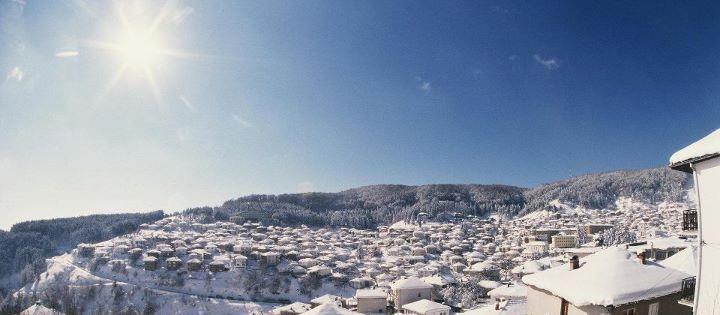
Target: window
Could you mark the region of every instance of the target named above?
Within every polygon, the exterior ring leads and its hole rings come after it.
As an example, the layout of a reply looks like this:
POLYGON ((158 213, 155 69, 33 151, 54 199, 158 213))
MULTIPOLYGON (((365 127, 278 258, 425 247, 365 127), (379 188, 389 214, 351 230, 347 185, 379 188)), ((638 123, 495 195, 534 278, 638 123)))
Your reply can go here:
POLYGON ((658 315, 659 313, 659 302, 654 302, 656 303, 651 303, 649 306, 649 310, 648 314, 651 315, 658 315))
POLYGON ((421 297, 421 293, 419 293, 418 292, 417 297, 421 297))
POLYGON ((624 310, 622 314, 625 315, 636 315, 638 314, 635 308, 631 308, 631 309, 624 310))

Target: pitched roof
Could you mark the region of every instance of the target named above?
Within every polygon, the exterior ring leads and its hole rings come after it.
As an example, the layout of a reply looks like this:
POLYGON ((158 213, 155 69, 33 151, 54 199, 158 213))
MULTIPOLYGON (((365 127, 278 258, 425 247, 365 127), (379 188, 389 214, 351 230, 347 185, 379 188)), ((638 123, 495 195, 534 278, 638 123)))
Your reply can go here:
POLYGON ((302 313, 302 315, 357 315, 362 313, 354 312, 340 307, 331 303, 325 303, 310 310, 306 312, 302 313))
POLYGON ((387 293, 385 291, 378 289, 360 289, 356 291, 356 293, 355 298, 385 298, 387 297, 387 293))
POLYGON ((336 303, 337 302, 341 302, 342 298, 341 297, 329 294, 324 295, 311 300, 312 303, 322 304, 330 302, 336 303))
POLYGON ((697 247, 693 245, 658 263, 664 266, 679 270, 688 274, 695 276, 697 273, 697 247))
POLYGON ((581 266, 574 270, 569 270, 568 266, 564 265, 523 277, 523 282, 527 284, 550 292, 554 295, 564 298, 576 306, 594 305, 609 306, 615 306, 672 294, 681 290, 681 280, 690 276, 681 271, 670 268, 648 261, 644 264, 638 261, 633 253, 618 247, 611 247, 595 254, 586 257, 581 260, 581 266))
POLYGON ((311 305, 309 304, 304 303, 300 302, 294 302, 294 303, 287 305, 281 306, 273 309, 271 313, 277 314, 281 314, 279 313, 284 312, 303 313, 308 311, 311 309, 311 305))
POLYGON ((400 289, 419 289, 424 288, 431 289, 432 285, 429 284, 416 277, 410 277, 403 279, 399 280, 391 284, 391 289, 395 290, 400 289))
POLYGON ((495 308, 495 304, 491 304, 477 309, 472 310, 462 313, 456 313, 459 315, 522 315, 527 314, 527 305, 525 302, 515 301, 505 301, 500 303, 498 311, 495 308))
POLYGON ((55 310, 36 303, 18 314, 21 315, 60 315, 65 314, 55 310))
POLYGON ((509 299, 522 300, 527 298, 527 286, 518 283, 511 285, 503 285, 489 291, 487 295, 493 298, 499 298, 503 297, 509 299))
POLYGON ((429 311, 444 310, 449 310, 450 308, 449 306, 432 301, 425 299, 417 301, 403 305, 402 308, 409 311, 421 314, 425 313, 429 311))
POLYGON ((720 156, 720 129, 717 130, 697 141, 678 151, 671 156, 669 161, 671 168, 687 172, 692 172, 689 166, 689 163, 695 163, 715 157, 720 156))

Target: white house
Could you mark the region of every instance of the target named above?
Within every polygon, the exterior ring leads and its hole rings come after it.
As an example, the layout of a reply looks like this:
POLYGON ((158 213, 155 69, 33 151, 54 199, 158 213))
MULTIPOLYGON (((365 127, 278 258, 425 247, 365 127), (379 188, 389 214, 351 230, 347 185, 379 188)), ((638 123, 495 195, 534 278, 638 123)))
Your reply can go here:
POLYGON ((549 247, 547 242, 541 241, 533 241, 524 245, 525 249, 523 252, 526 256, 539 255, 541 255, 547 253, 549 247))
POLYGON ((659 315, 663 314, 688 315, 692 313, 689 308, 677 302, 680 296, 682 279, 690 276, 682 271, 658 265, 619 247, 611 247, 580 260, 575 257, 570 263, 522 277, 522 281, 527 285, 527 315, 538 315, 600 314, 617 315, 640 314, 659 315))
POLYGON ((247 257, 243 255, 237 255, 233 257, 233 264, 236 269, 242 269, 246 267, 247 265, 247 257))
POLYGON ((44 306, 39 303, 36 303, 31 306, 18 314, 21 315, 60 315, 65 314, 50 308, 48 308, 44 306))
POLYGON ((391 284, 391 295, 396 309, 401 309, 406 304, 425 299, 431 299, 433 286, 416 277, 411 277, 399 280, 391 284))
POLYGON ((571 248, 576 246, 577 244, 577 237, 574 235, 557 234, 559 235, 553 235, 551 238, 551 245, 555 248, 571 248))
POLYGON ((312 308, 310 304, 299 302, 294 302, 294 303, 275 308, 271 312, 272 314, 277 315, 295 315, 304 313, 308 311, 312 308))
POLYGON ((385 313, 387 305, 387 294, 385 291, 378 289, 361 289, 357 291, 355 297, 357 301, 357 311, 364 314, 375 313, 385 313))
MULTIPOLYGON (((670 159, 670 168, 693 174, 696 199, 698 229, 698 269, 696 277, 693 306, 695 314, 708 314, 713 313, 715 304, 720 298, 720 275, 717 271, 717 267, 720 263, 720 246, 716 246, 720 240, 720 185, 720 128, 707 136, 673 154, 670 159)), ((690 284, 684 287, 689 288, 690 284)))
POLYGON ((345 309, 332 303, 326 303, 318 306, 306 312, 302 313, 304 315, 359 315, 359 313, 345 309))
POLYGON ((311 300, 311 305, 315 306, 319 306, 325 304, 331 304, 336 305, 342 307, 344 303, 344 299, 342 297, 329 294, 324 295, 311 300))
POLYGON ((429 315, 450 315, 450 308, 449 306, 425 299, 421 300, 406 304, 402 308, 405 314, 429 315))

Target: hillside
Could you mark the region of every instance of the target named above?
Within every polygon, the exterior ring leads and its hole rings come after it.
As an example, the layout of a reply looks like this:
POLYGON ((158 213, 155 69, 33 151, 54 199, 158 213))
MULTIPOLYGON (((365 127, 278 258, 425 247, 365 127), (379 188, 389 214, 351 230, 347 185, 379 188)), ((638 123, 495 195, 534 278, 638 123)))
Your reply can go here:
POLYGON ((106 214, 44 220, 28 221, 15 224, 10 231, 0 231, 0 293, 5 289, 12 288, 30 281, 45 270, 45 259, 62 253, 73 248, 80 243, 92 243, 105 240, 134 231, 142 224, 157 221, 165 216, 161 210, 147 213, 106 214))
POLYGON ((457 184, 412 186, 400 185, 375 185, 361 187, 335 193, 314 193, 267 195, 252 195, 228 201, 219 207, 187 209, 184 213, 195 215, 205 221, 224 220, 235 217, 241 220, 256 219, 275 224, 291 225, 304 224, 315 226, 347 226, 365 228, 373 228, 380 224, 387 224, 402 220, 412 220, 421 212, 427 213, 430 218, 445 219, 455 214, 483 216, 493 214, 509 217, 534 211, 551 208, 550 201, 557 200, 571 206, 580 206, 590 209, 612 208, 619 197, 629 197, 651 203, 683 200, 690 178, 685 174, 662 167, 657 168, 584 175, 530 189, 504 185, 457 184))
POLYGON ((525 213, 548 208, 551 201, 556 200, 572 206, 580 206, 591 209, 612 208, 619 197, 627 197, 653 204, 665 201, 679 201, 686 198, 686 192, 692 185, 691 178, 688 174, 671 170, 666 167, 637 170, 626 170, 584 175, 549 184, 542 185, 525 192, 524 196, 526 203, 521 212, 525 213))
MULTIPOLYGON (((316 227, 343 226, 375 229, 379 225, 415 219, 423 212, 431 220, 447 221, 456 217, 471 215, 480 216, 497 215, 509 218, 523 216, 532 221, 528 213, 546 213, 539 220, 558 211, 558 205, 567 208, 582 208, 585 216, 594 217, 593 209, 613 209, 630 199, 642 206, 625 207, 628 216, 635 217, 632 212, 651 209, 660 209, 663 201, 686 203, 689 177, 683 173, 661 168, 584 175, 528 189, 504 185, 455 184, 414 186, 404 185, 375 185, 355 188, 335 193, 313 193, 270 195, 251 195, 227 201, 220 206, 188 209, 182 212, 190 219, 205 223, 233 220, 239 222, 249 219, 258 219, 267 223, 289 226, 307 225, 316 227)), ((95 243, 137 231, 140 224, 156 221, 164 217, 164 212, 158 211, 150 213, 101 215, 25 222, 14 225, 10 231, 0 231, 0 289, 8 290, 30 282, 46 270, 45 258, 61 254, 81 243, 95 243)))
MULTIPOLYGON (((529 189, 504 185, 457 184, 412 186, 404 185, 375 185, 355 188, 335 193, 313 193, 270 195, 251 195, 227 201, 220 206, 188 209, 183 213, 197 217, 202 222, 226 221, 232 218, 241 221, 247 218, 258 219, 270 223, 290 226, 304 224, 311 226, 346 226, 372 229, 379 225, 414 219, 423 212, 433 219, 444 220, 452 218, 455 214, 480 216, 495 215, 510 217, 553 208, 551 201, 558 200, 568 206, 580 206, 590 209, 613 208, 618 197, 627 197, 653 204, 665 201, 680 201, 684 199, 690 179, 686 174, 662 168, 583 175, 529 189)), ((0 288, 11 288, 28 281, 44 270, 44 258, 59 254, 81 242, 97 242, 133 231, 142 223, 155 221, 163 216, 162 211, 144 214, 116 214, 24 222, 14 225, 10 232, 0 231, 0 288)))

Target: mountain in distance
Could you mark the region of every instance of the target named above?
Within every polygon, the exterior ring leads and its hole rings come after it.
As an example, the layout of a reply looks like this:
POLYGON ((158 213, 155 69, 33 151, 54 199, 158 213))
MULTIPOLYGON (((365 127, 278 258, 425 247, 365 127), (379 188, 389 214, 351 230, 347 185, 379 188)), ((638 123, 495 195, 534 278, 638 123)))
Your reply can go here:
POLYGON ((341 226, 363 228, 373 228, 383 224, 390 224, 402 220, 412 220, 422 213, 433 219, 443 220, 456 215, 474 215, 478 216, 497 215, 509 218, 539 210, 553 209, 552 202, 557 201, 570 206, 591 209, 613 209, 619 197, 626 197, 651 204, 667 201, 681 201, 686 199, 691 183, 689 175, 663 167, 638 170, 626 170, 584 175, 532 188, 526 188, 504 185, 452 184, 412 186, 406 185, 374 185, 355 188, 335 193, 306 193, 271 195, 251 195, 227 201, 219 207, 194 208, 185 210, 184 214, 197 216, 201 221, 228 220, 259 220, 270 224, 289 225, 305 224, 311 226, 341 226))

